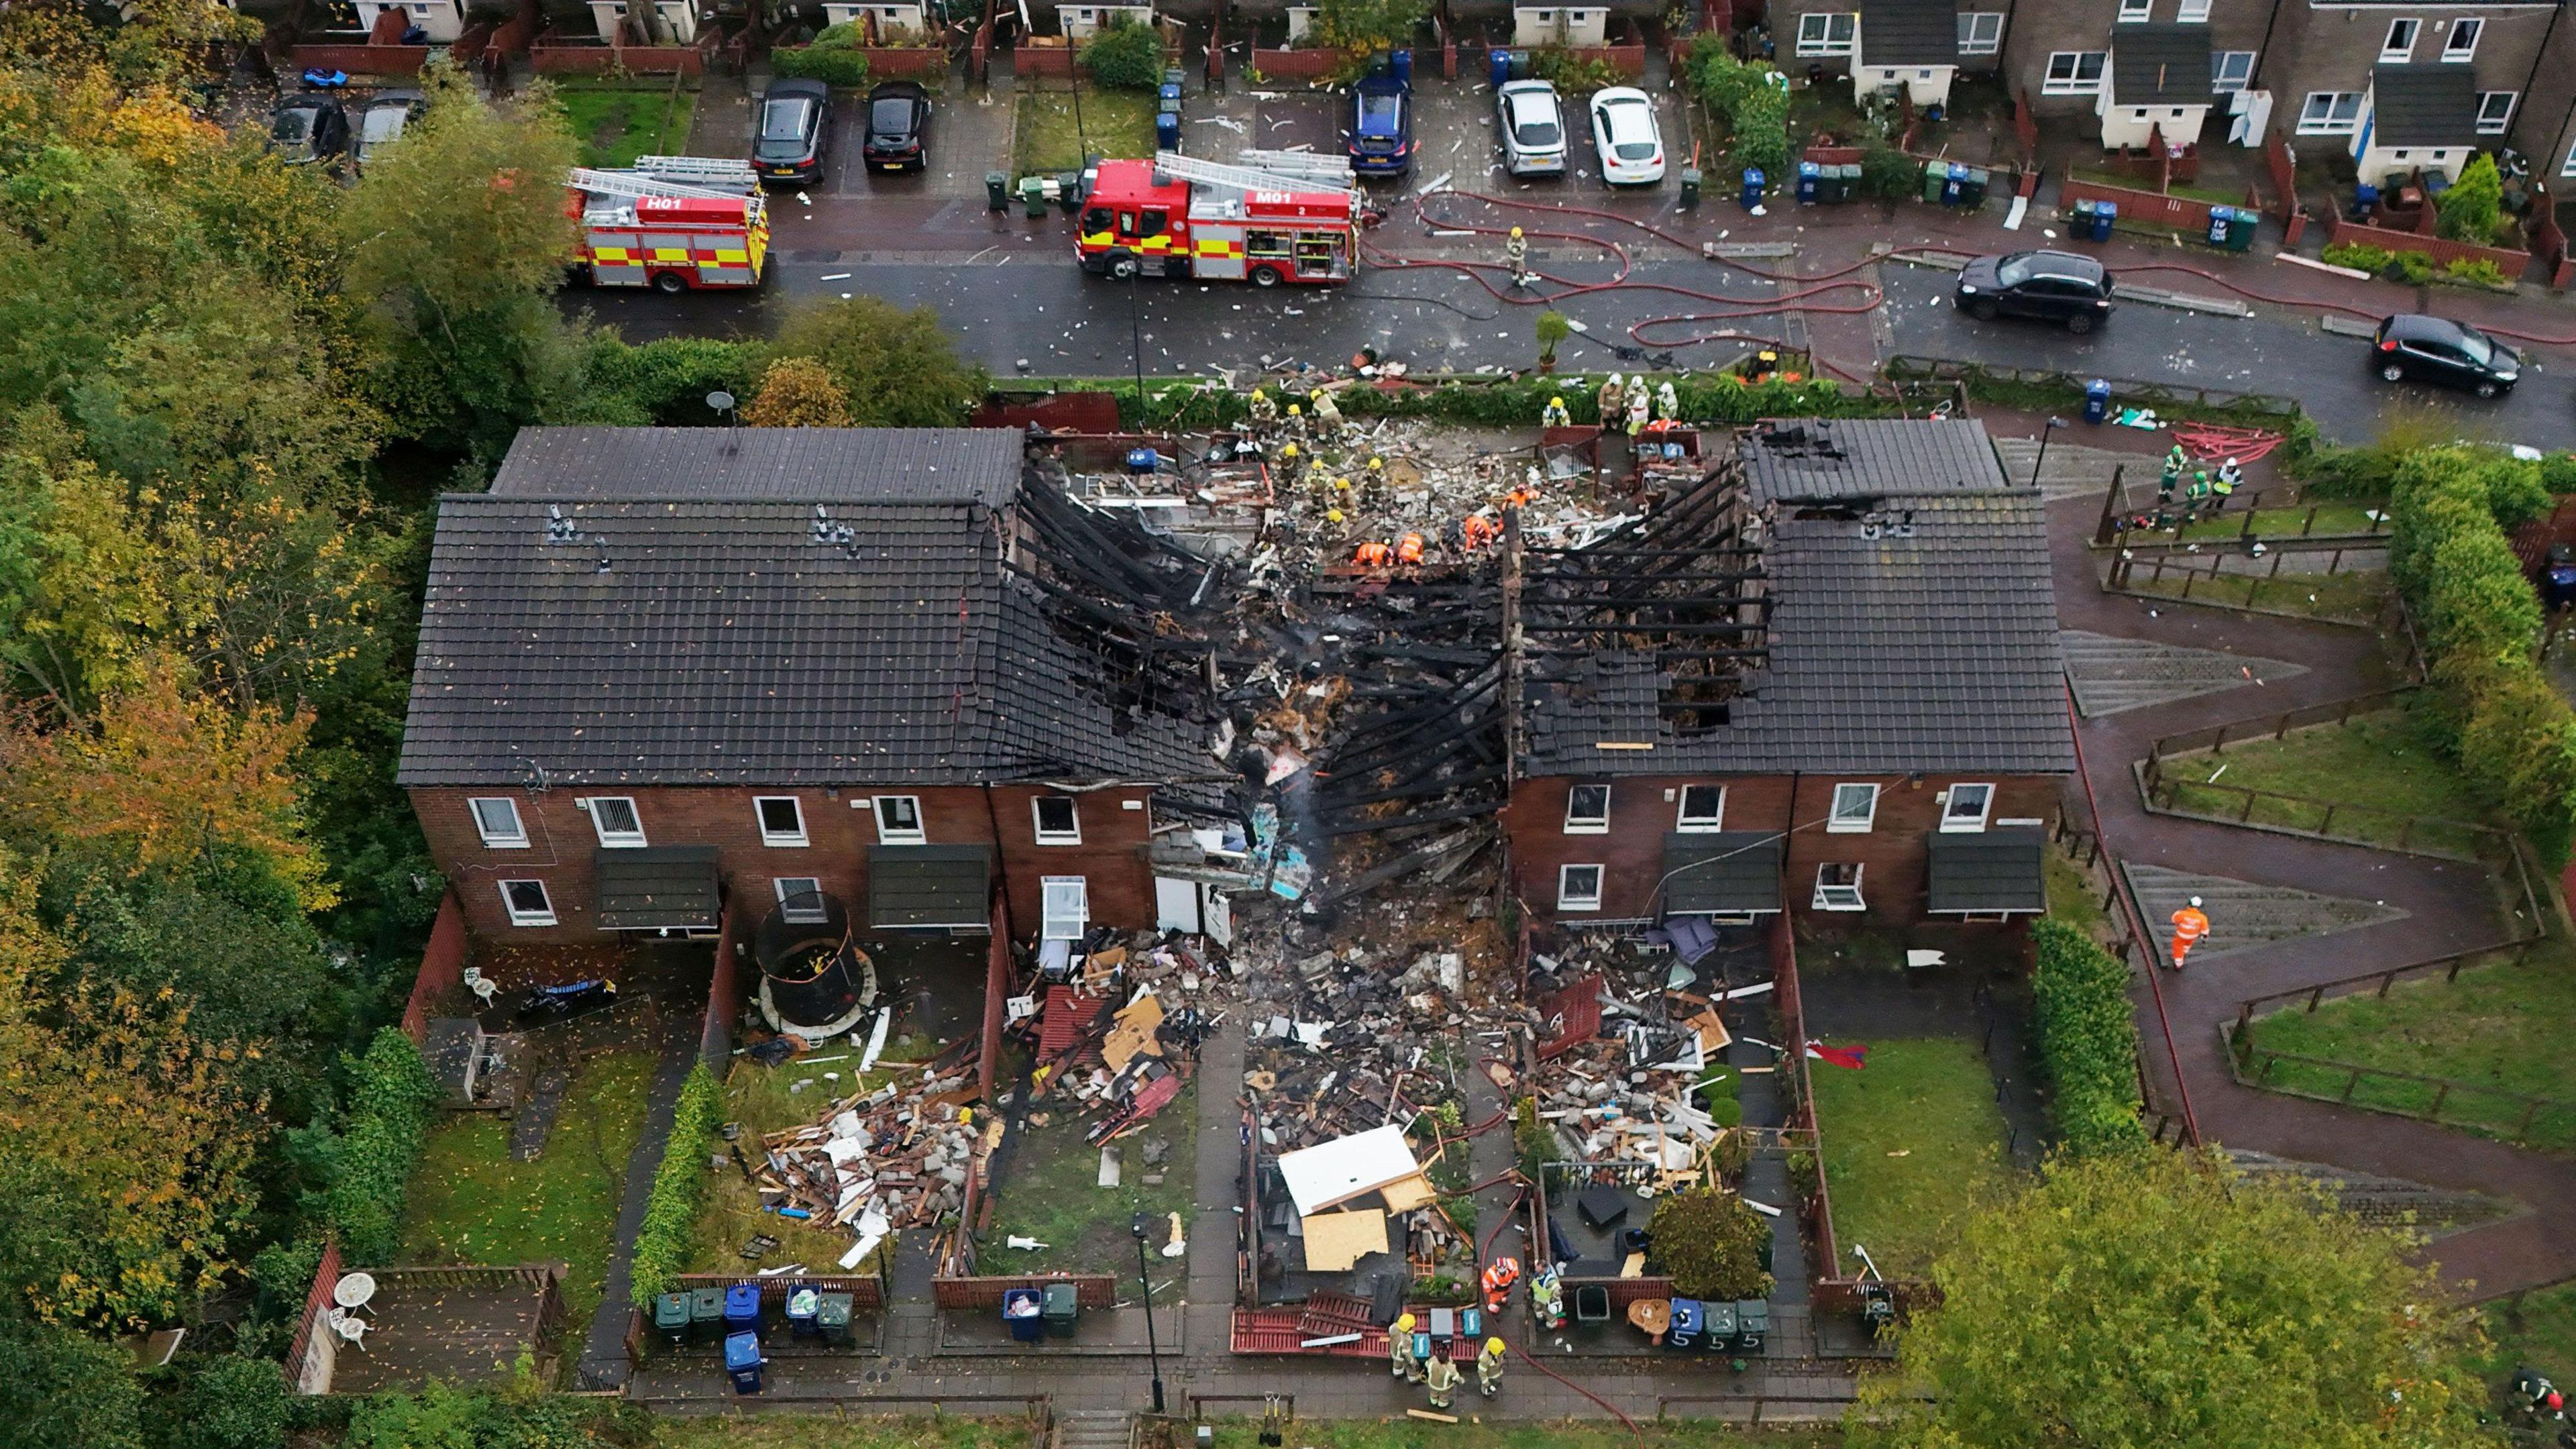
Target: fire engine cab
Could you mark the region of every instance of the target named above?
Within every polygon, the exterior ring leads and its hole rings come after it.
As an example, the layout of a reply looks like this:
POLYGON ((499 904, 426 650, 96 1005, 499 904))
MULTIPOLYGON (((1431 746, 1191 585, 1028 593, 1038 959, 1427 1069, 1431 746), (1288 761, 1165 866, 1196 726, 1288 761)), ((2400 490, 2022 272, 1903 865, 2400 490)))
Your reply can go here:
POLYGON ((1150 161, 1102 160, 1080 214, 1074 253, 1085 270, 1125 280, 1144 272, 1212 280, 1249 280, 1258 285, 1347 282, 1357 265, 1358 200, 1345 158, 1278 152, 1250 152, 1238 166, 1165 152, 1150 161))
POLYGON ((672 295, 697 288, 757 288, 764 272, 768 236, 764 198, 747 161, 646 157, 632 170, 575 169, 570 178, 572 208, 581 225, 576 260, 594 284, 609 287, 652 287, 672 295))

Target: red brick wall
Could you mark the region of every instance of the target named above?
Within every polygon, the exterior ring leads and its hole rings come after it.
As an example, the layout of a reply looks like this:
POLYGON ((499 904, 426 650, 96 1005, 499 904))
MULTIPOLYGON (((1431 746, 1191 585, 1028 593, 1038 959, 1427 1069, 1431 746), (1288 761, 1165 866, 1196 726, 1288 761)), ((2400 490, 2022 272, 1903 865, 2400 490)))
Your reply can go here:
POLYGON ((1792 911, 1807 913, 1818 868, 1826 862, 1862 864, 1862 894, 1871 918, 1901 922, 1920 916, 1926 891, 1927 837, 1937 829, 1940 792, 1955 780, 1997 785, 1989 822, 2019 817, 2053 821, 2062 782, 2057 777, 1929 776, 1911 785, 1904 776, 1853 775, 1622 777, 1613 780, 1609 832, 1567 835, 1563 827, 1569 778, 1541 778, 1518 783, 1503 815, 1524 901, 1542 918, 1572 922, 1646 918, 1655 914, 1666 838, 1677 818, 1680 787, 1687 783, 1723 783, 1727 789, 1722 824, 1728 830, 1789 830, 1784 895, 1792 911), (1823 827, 1837 783, 1875 782, 1882 787, 1871 831, 1829 834, 1823 827), (1600 912, 1557 913, 1554 908, 1561 865, 1604 864, 1604 899, 1600 912))
POLYGON ((451 886, 442 899, 402 1021, 403 1030, 416 1044, 423 1039, 431 1006, 443 992, 460 985, 466 956, 467 931, 456 890, 451 886))
POLYGON ((293 64, 300 68, 344 71, 356 75, 408 75, 418 73, 430 53, 428 47, 366 44, 313 44, 294 46, 290 52, 293 64))
POLYGON ((2069 178, 2062 184, 2061 204, 2070 209, 2078 200, 2109 201, 2118 206, 2118 220, 2180 230, 2188 237, 2206 237, 2213 203, 2149 190, 2108 185, 2069 178))
MULTIPOLYGON (((775 899, 772 881, 781 876, 813 876, 862 916, 866 905, 866 853, 877 842, 873 810, 852 806, 876 793, 868 789, 756 789, 748 787, 558 787, 543 793, 439 787, 410 792, 432 853, 454 886, 470 935, 517 943, 597 941, 592 862, 599 843, 588 813, 573 803, 594 794, 631 796, 651 845, 713 844, 728 892, 751 907, 741 929, 754 929, 775 899), (530 845, 515 849, 487 849, 475 828, 467 800, 487 794, 515 799, 530 845), (763 795, 795 795, 801 802, 809 845, 773 848, 762 841, 751 801, 763 795), (543 928, 511 926, 499 896, 500 879, 543 879, 559 924, 543 928)), ((994 844, 999 825, 998 862, 1015 933, 1031 934, 1039 920, 1042 875, 1085 876, 1092 920, 1127 927, 1151 925, 1155 905, 1146 852, 1150 831, 1149 789, 1128 787, 1080 795, 1081 846, 1038 846, 1030 801, 1050 792, 1037 785, 993 788, 967 787, 891 787, 919 799, 927 840, 934 844, 994 844)))

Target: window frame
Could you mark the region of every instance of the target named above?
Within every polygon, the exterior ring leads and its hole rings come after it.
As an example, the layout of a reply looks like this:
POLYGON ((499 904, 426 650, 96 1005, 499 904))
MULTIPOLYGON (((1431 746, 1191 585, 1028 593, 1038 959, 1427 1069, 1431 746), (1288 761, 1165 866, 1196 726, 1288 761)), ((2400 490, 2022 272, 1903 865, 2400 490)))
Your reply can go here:
POLYGON ((1594 913, 1602 909, 1603 891, 1606 884, 1606 866, 1598 863, 1561 863, 1556 909, 1561 913, 1570 912, 1594 913), (1592 888, 1588 895, 1572 892, 1570 888, 1573 872, 1587 871, 1592 873, 1592 888))
POLYGON ((2176 16, 2176 23, 2187 24, 2206 24, 2209 20, 2214 0, 2180 0, 2176 16))
POLYGON ((1063 940, 1079 942, 1087 933, 1089 924, 1086 876, 1042 876, 1041 881, 1041 940, 1063 940), (1078 911, 1070 934, 1065 934, 1059 922, 1063 919, 1061 908, 1069 894, 1071 907, 1078 911))
POLYGON ((810 887, 813 894, 821 896, 822 888, 819 878, 810 876, 788 877, 773 877, 773 893, 780 909, 781 919, 796 924, 819 924, 828 920, 828 910, 816 909, 804 913, 792 912, 787 909, 787 902, 791 896, 806 893, 803 889, 791 891, 788 887, 792 881, 802 887, 810 887))
POLYGON ((2046 95, 2098 95, 2107 85, 2107 51, 2063 51, 2050 53, 2044 69, 2042 93, 2046 95), (2061 56, 2069 61, 2069 74, 2063 81, 2057 76, 2058 62, 2061 56), (2085 62, 2091 61, 2092 72, 2089 78, 2085 75, 2085 62))
POLYGON ((796 848, 810 846, 810 837, 802 811, 801 798, 793 795, 754 796, 755 821, 765 846, 776 848, 796 848), (785 803, 796 821, 792 832, 774 830, 768 817, 767 805, 785 803))
POLYGON ((2242 92, 2249 87, 2259 52, 2248 50, 2212 50, 2212 93, 2223 94, 2242 92), (2243 74, 2231 78, 2226 74, 2227 62, 2236 57, 2243 58, 2243 74))
POLYGON ((2484 135, 2501 135, 2509 132, 2519 97, 2518 91, 2486 91, 2478 93, 2478 108, 2474 132, 2484 135), (2489 100, 2499 97, 2504 99, 2503 115, 2490 122, 2487 114, 2489 100))
POLYGON ((2411 63, 2412 52, 2422 37, 2422 20, 2418 17, 2401 17, 2390 18, 2378 55, 2379 63, 2411 63), (2404 38, 2402 45, 2399 39, 2402 30, 2404 38))
POLYGON ((1612 803, 1612 785, 1606 782, 1577 781, 1569 783, 1562 834, 1605 834, 1609 832, 1612 803), (1598 816, 1577 816, 1576 811, 1577 801, 1585 791, 1600 791, 1600 808, 1598 816))
POLYGON ((2483 17, 2468 16, 2453 19, 2445 36, 2440 58, 2443 63, 2468 63, 2474 60, 2475 54, 2482 40, 2485 21, 2483 17), (2465 30, 2469 40, 2465 47, 2460 46, 2459 39, 2465 30))
POLYGON ((1973 833, 1985 831, 1991 818, 1995 797, 1995 784, 1988 782, 1954 782, 1944 793, 1938 830, 1943 833, 1973 833), (1960 790, 1982 791, 1978 812, 1972 822, 1953 814, 1960 790))
POLYGON ((1980 56, 1999 54, 2006 12, 1969 11, 1958 13, 1958 29, 1957 54, 1980 56), (1983 22, 1991 22, 1992 36, 1981 41, 1976 33, 1983 22))
POLYGON ((1802 57, 1833 57, 1854 55, 1857 49, 1858 11, 1809 11, 1801 14, 1795 39, 1795 55, 1802 57), (1809 37, 1810 21, 1823 22, 1822 34, 1812 41, 1809 37), (1837 40, 1834 33, 1838 27, 1842 32, 1837 40))
POLYGON ((1838 782, 1834 785, 1825 830, 1833 834, 1855 834, 1870 833, 1874 828, 1875 812, 1883 787, 1873 782, 1838 782), (1849 818, 1844 807, 1845 791, 1868 790, 1866 812, 1856 821, 1849 818))
POLYGON ((2571 136, 2569 148, 2563 157, 2559 174, 2562 178, 2576 176, 2576 136, 2571 136))
POLYGON ((870 802, 872 818, 875 824, 877 843, 888 845, 918 845, 927 843, 926 824, 923 818, 918 795, 878 794, 870 802), (914 824, 908 829, 899 829, 888 825, 886 814, 889 801, 902 801, 907 803, 914 824))
POLYGON ((590 817, 599 845, 607 849, 645 848, 649 843, 634 796, 592 796, 587 798, 586 812, 590 817), (602 807, 607 801, 623 804, 628 817, 633 823, 633 829, 612 832, 604 821, 602 807))
POLYGON ((1865 863, 1847 862, 1819 862, 1811 897, 1811 910, 1846 913, 1867 911, 1864 889, 1865 863), (1849 869, 1851 877, 1848 883, 1827 883, 1827 872, 1849 869), (1827 893, 1849 892, 1847 898, 1827 893))
POLYGON ((2358 132, 2363 94, 2358 92, 2320 91, 2305 93, 2301 110, 2294 124, 2294 134, 2315 135, 2348 135, 2358 132), (2321 97, 2329 100, 2326 119, 2312 120, 2310 114, 2314 101, 2321 97), (2335 104, 2347 98, 2352 101, 2352 115, 2347 119, 2339 119, 2334 114, 2335 104))
POLYGON ((497 881, 507 918, 513 927, 551 927, 559 924, 559 916, 552 904, 550 891, 541 878, 514 878, 497 881), (524 912, 513 896, 513 887, 534 887, 543 906, 538 910, 524 912))
POLYGON ((1720 782, 1681 785, 1677 793, 1675 831, 1679 833, 1717 833, 1724 829, 1726 786, 1720 782), (1716 810, 1705 815, 1695 816, 1690 813, 1691 794, 1693 790, 1717 792, 1716 810))
POLYGON ((525 816, 514 797, 468 797, 469 814, 486 849, 528 849, 531 844, 525 816), (514 835, 495 835, 489 828, 483 812, 485 805, 500 805, 508 810, 514 835))
POLYGON ((2116 19, 2118 23, 2126 24, 2151 22, 2153 14, 2153 0, 2120 0, 2116 19))
POLYGON ((1077 797, 1069 795, 1040 795, 1031 798, 1033 838, 1036 844, 1049 847, 1078 846, 1083 843, 1077 797), (1044 820, 1044 805, 1059 802, 1064 805, 1072 822, 1069 830, 1049 831, 1044 820))

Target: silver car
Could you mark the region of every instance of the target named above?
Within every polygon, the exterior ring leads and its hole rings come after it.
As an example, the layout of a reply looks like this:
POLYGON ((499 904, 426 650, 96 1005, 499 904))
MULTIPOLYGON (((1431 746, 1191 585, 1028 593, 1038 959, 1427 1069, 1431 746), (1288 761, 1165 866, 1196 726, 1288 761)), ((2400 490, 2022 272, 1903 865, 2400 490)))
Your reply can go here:
POLYGON ((1497 93, 1497 125, 1506 169, 1512 176, 1561 175, 1567 167, 1567 137, 1560 97, 1552 83, 1542 80, 1524 80, 1506 83, 1497 93))

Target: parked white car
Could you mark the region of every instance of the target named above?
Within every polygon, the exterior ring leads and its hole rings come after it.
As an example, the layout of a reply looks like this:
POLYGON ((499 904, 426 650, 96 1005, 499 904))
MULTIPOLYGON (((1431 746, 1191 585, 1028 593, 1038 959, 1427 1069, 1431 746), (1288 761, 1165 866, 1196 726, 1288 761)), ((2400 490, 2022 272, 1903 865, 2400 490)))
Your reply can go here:
POLYGON ((1507 172, 1513 176, 1562 175, 1567 169, 1568 142, 1561 99, 1552 83, 1544 80, 1524 80, 1506 83, 1497 93, 1497 129, 1507 172))
POLYGON ((1595 92, 1589 105, 1593 137, 1604 181, 1613 184, 1650 184, 1662 181, 1667 164, 1653 100, 1643 91, 1627 87, 1612 87, 1595 92))

